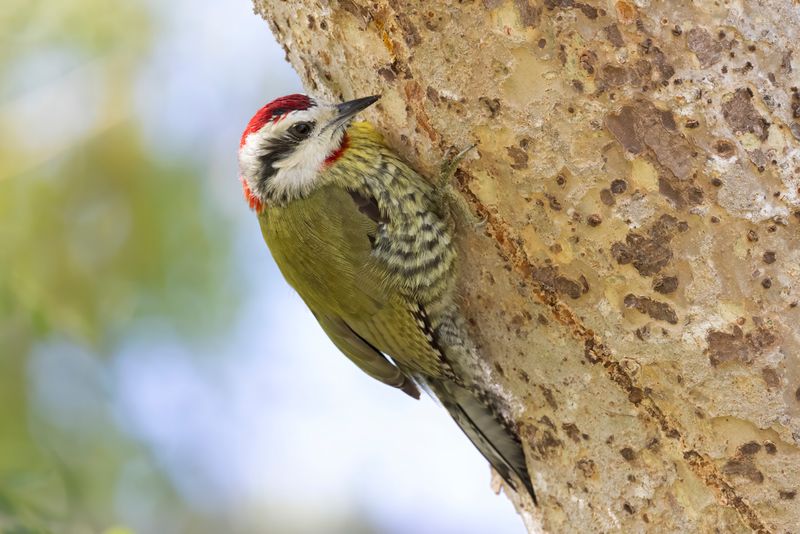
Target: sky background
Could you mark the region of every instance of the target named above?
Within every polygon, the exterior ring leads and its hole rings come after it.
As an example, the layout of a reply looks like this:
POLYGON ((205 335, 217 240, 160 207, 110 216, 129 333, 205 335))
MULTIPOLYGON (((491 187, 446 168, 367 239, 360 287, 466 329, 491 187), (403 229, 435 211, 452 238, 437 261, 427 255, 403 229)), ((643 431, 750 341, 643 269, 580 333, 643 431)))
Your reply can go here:
POLYGON ((236 158, 239 135, 254 111, 271 99, 303 89, 264 21, 254 15, 248 0, 175 0, 169 1, 65 0, 57 5, 14 0, 0 19, 0 229, 0 505, 0 533, 18 524, 42 524, 44 531, 160 534, 197 533, 524 533, 522 523, 505 497, 492 494, 488 465, 441 408, 428 398, 418 402, 365 376, 332 346, 298 297, 282 280, 240 192, 236 158))

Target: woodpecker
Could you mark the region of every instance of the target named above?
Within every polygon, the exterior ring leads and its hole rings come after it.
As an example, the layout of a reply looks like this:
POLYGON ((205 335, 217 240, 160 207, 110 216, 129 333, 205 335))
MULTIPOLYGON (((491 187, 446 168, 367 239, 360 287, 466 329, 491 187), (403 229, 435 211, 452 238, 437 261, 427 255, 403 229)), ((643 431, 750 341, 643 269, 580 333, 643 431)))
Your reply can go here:
POLYGON ((503 400, 481 383, 482 365, 455 298, 457 256, 453 241, 456 219, 446 188, 463 152, 445 165, 435 184, 423 178, 389 148, 374 127, 365 122, 352 122, 355 116, 380 98, 373 96, 333 104, 304 95, 296 94, 278 98, 256 111, 240 139, 239 164, 244 196, 258 217, 263 236, 283 276, 302 298, 334 345, 369 376, 419 399, 419 387, 432 393, 504 480, 519 493, 527 492, 535 504, 535 496, 519 438, 503 400))

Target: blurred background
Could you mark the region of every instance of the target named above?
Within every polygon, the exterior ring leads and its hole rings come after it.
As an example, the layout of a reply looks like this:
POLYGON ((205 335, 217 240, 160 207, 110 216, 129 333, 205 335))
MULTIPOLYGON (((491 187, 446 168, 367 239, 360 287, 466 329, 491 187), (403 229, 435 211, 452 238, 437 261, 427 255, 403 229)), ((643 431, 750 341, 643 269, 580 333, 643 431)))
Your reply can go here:
POLYGON ((58 0, 4 0, 0 13, 0 442, 0 533, 51 533, 158 534, 279 533, 524 533, 508 499, 491 493, 489 467, 442 410, 428 399, 417 402, 368 378, 336 351, 274 267, 253 216, 241 196, 236 159, 239 135, 253 112, 271 98, 303 90, 265 23, 253 14, 249 0, 58 0))

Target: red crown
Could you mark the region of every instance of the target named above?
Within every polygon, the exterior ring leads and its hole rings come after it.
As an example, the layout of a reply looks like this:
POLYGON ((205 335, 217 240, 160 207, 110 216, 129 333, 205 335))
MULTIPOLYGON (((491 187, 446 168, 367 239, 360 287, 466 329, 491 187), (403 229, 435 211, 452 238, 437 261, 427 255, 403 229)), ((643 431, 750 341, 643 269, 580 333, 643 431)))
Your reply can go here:
POLYGON ((278 98, 267 104, 256 112, 249 122, 240 140, 240 147, 243 146, 248 135, 261 129, 267 123, 274 120, 278 120, 290 112, 300 110, 308 109, 314 105, 313 100, 306 95, 300 94, 293 94, 278 98))

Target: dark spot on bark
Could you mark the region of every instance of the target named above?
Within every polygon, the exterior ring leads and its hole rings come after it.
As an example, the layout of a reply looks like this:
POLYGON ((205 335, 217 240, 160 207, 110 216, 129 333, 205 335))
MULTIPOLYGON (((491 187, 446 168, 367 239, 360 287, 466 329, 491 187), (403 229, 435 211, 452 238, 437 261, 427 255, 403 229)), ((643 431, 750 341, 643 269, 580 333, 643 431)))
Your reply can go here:
POLYGON ((512 169, 520 170, 524 169, 528 167, 528 154, 523 150, 515 146, 506 147, 507 154, 512 158, 513 162, 511 165, 512 169))
POLYGON ((781 70, 784 74, 789 74, 793 71, 791 62, 793 53, 793 49, 789 49, 784 53, 782 57, 780 66, 781 70))
POLYGON ((686 231, 688 227, 685 222, 679 221, 674 217, 664 214, 649 228, 647 236, 631 232, 627 234, 625 243, 617 242, 612 245, 611 252, 613 256, 619 264, 632 264, 642 276, 650 276, 657 273, 668 264, 672 257, 672 252, 668 245, 676 233, 686 231))
POLYGON ((501 108, 501 104, 499 99, 495 98, 491 99, 484 96, 479 98, 479 102, 488 110, 490 114, 490 118, 495 118, 499 113, 501 108))
POLYGON ((752 102, 753 94, 749 88, 741 88, 736 90, 734 94, 723 101, 721 108, 727 123, 736 134, 752 133, 758 137, 762 141, 766 140, 768 136, 769 123, 763 118, 755 108, 752 102))
POLYGON ((764 263, 769 264, 773 264, 776 260, 776 255, 775 251, 765 251, 763 255, 763 259, 764 263))
POLYGON ((722 45, 711 37, 707 30, 696 26, 687 32, 687 46, 693 52, 700 62, 702 67, 706 68, 714 64, 719 61, 723 50, 722 45))
POLYGON ((542 38, 540 38, 537 43, 538 47, 541 49, 543 49, 546 45, 546 39, 542 38))
POLYGON ((741 454, 749 456, 756 454, 761 450, 761 445, 754 441, 750 441, 740 446, 738 450, 741 454))
POLYGON ((777 447, 772 441, 766 440, 764 442, 764 447, 767 454, 776 454, 777 451, 777 447))
POLYGON ((663 294, 667 294, 672 293, 678 288, 679 282, 677 276, 659 276, 653 279, 652 288, 657 292, 663 294))
POLYGON ((425 17, 424 22, 425 26, 428 30, 436 32, 440 31, 445 18, 442 16, 444 15, 438 14, 431 10, 424 13, 425 17))
POLYGON ((545 399, 548 404, 553 410, 557 410, 558 406, 552 391, 548 388, 544 386, 540 385, 538 386, 542 393, 545 399))
POLYGON ((534 457, 541 459, 546 459, 555 453, 556 449, 563 447, 563 442, 557 438, 553 432, 549 429, 544 429, 534 426, 530 426, 526 432, 528 441, 531 446, 531 451, 534 457))
POLYGON ((739 326, 734 325, 731 334, 714 330, 708 332, 706 338, 710 362, 714 366, 729 362, 734 362, 750 364, 756 356, 775 343, 777 337, 759 320, 756 330, 745 335, 739 326))
POLYGON ((316 30, 316 25, 315 20, 313 16, 309 14, 307 17, 308 29, 312 30, 316 30))
POLYGON ((766 367, 762 369, 762 377, 764 381, 768 388, 775 388, 779 386, 781 381, 779 376, 776 370, 772 368, 766 367))
POLYGON ((580 443, 581 434, 577 426, 573 423, 563 423, 562 428, 570 439, 571 439, 576 443, 580 443))
POLYGON ((396 18, 399 25, 401 27, 404 40, 409 48, 414 48, 422 42, 422 39, 419 32, 410 19, 402 10, 395 10, 396 18))
POLYGON ((393 82, 396 78, 396 76, 394 72, 389 68, 385 67, 381 67, 378 71, 378 74, 382 76, 387 82, 393 82))
POLYGON ((644 398, 644 393, 642 389, 637 387, 632 387, 629 392, 628 397, 629 401, 635 404, 639 404, 644 398))
POLYGON ((625 460, 630 462, 634 460, 636 456, 635 453, 632 448, 628 447, 624 447, 626 448, 623 448, 619 451, 622 456, 625 460))
POLYGON ((629 80, 628 72, 625 68, 609 64, 607 64, 600 68, 600 80, 610 87, 620 87, 626 84, 629 80))
POLYGON ((597 57, 595 52, 591 50, 584 50, 579 57, 579 63, 582 69, 590 75, 594 73, 594 64, 596 61, 597 57))
POLYGON ((767 278, 762 279, 761 284, 764 289, 768 289, 771 288, 772 284, 772 282, 770 278, 766 277, 767 278))
POLYGON ((591 214, 587 219, 587 223, 592 227, 596 227, 600 225, 602 222, 602 220, 599 214, 591 214))
POLYGON ((550 323, 549 322, 546 317, 542 314, 538 314, 537 319, 538 323, 544 326, 546 326, 550 323))
POLYGON ((575 464, 585 478, 591 478, 595 473, 597 471, 594 464, 594 461, 587 458, 582 458, 575 464))
POLYGON ((652 150, 656 160, 670 171, 675 177, 684 182, 691 182, 698 154, 696 148, 678 131, 671 111, 657 109, 650 101, 638 100, 632 104, 623 106, 618 115, 611 114, 606 117, 606 126, 612 134, 625 150, 633 154, 641 154, 647 146, 652 150))
POLYGON ((522 370, 518 370, 517 373, 520 379, 526 383, 530 383, 530 378, 528 373, 526 371, 522 370))
POLYGON ((499 363, 495 362, 494 365, 494 367, 497 373, 501 376, 505 376, 505 373, 503 369, 499 363))
POLYGON ((785 491, 781 490, 780 492, 779 490, 779 497, 784 500, 792 500, 796 497, 797 491, 795 490, 791 490, 785 491))
POLYGON ((635 514, 635 509, 627 502, 626 502, 623 504, 623 508, 628 514, 633 515, 635 514))
POLYGON ((596 469, 595 464, 592 460, 584 457, 577 461, 576 466, 582 473, 585 478, 591 478, 596 473, 596 469))
POLYGON ((598 362, 599 358, 595 354, 594 349, 595 347, 593 338, 590 338, 584 341, 584 356, 586 360, 593 364, 598 362))
POLYGON ((714 142, 713 147, 717 154, 724 158, 729 159, 735 155, 735 148, 734 144, 727 140, 719 139, 714 142))
POLYGON ((755 483, 762 483, 764 479, 763 475, 755 466, 752 459, 738 456, 727 461, 722 469, 723 474, 731 476, 739 476, 750 480, 755 483))
POLYGON ((659 73, 661 81, 665 82, 671 78, 675 73, 675 69, 668 62, 666 57, 658 47, 654 47, 652 50, 652 60, 656 67, 659 73))
POLYGON ((600 198, 601 202, 607 206, 612 206, 616 203, 611 192, 611 191, 605 188, 600 191, 600 198))
POLYGON ((622 48, 625 44, 624 40, 618 27, 616 24, 612 24, 605 27, 604 30, 607 40, 616 48, 622 48))
POLYGON ((556 176, 556 182, 558 185, 563 187, 566 183, 566 177, 562 174, 560 174, 556 176))
POLYGON ((711 180, 711 184, 716 187, 719 187, 723 185, 723 184, 722 180, 716 177, 711 180))
POLYGON ((560 203, 556 197, 552 195, 548 194, 544 194, 548 200, 549 207, 555 211, 561 211, 562 207, 560 203))
POLYGON ((564 276, 560 275, 555 267, 547 265, 547 266, 536 268, 533 272, 533 278, 541 284, 545 288, 560 294, 565 294, 574 299, 578 299, 584 292, 584 286, 580 283, 564 276))
POLYGON ((669 173, 659 173, 659 192, 674 204, 675 207, 680 209, 688 205, 692 206, 701 204, 704 197, 704 193, 702 189, 694 184, 693 181, 686 182, 679 179, 669 173))
POLYGON ((593 6, 572 0, 544 0, 544 6, 549 10, 553 10, 556 8, 578 8, 588 19, 595 19, 598 15, 598 10, 593 6))
POLYGON ((592 20, 596 19, 598 15, 598 10, 594 7, 590 5, 583 3, 576 3, 576 5, 586 17, 592 20))
MULTIPOLYGON (((352 0, 341 0, 340 4, 343 9, 359 19, 362 23, 366 24, 370 20, 371 16, 367 8, 358 4, 352 0)), ((324 20, 321 20, 320 25, 321 29, 326 29, 327 25, 324 20), (322 27, 324 23, 326 27, 322 27)))
POLYGON ((644 145, 637 130, 637 115, 633 107, 629 106, 624 106, 618 115, 609 115, 606 119, 606 124, 608 128, 622 146, 629 152, 633 154, 639 154, 644 149, 644 145))
POLYGON ((674 310, 666 303, 655 300, 645 296, 637 296, 633 294, 627 294, 624 299, 624 306, 635 309, 641 313, 647 315, 656 320, 662 320, 672 324, 677 324, 678 318, 674 310))
POLYGON ((525 27, 534 27, 538 25, 541 14, 541 8, 537 5, 532 5, 529 0, 515 0, 515 5, 519 14, 520 20, 525 27))
POLYGON ((634 65, 634 71, 636 75, 640 78, 649 79, 652 71, 652 66, 648 60, 642 59, 638 59, 634 65))
POLYGON ((621 194, 625 192, 627 188, 627 182, 623 179, 616 179, 611 182, 610 189, 612 193, 617 194, 621 194))

